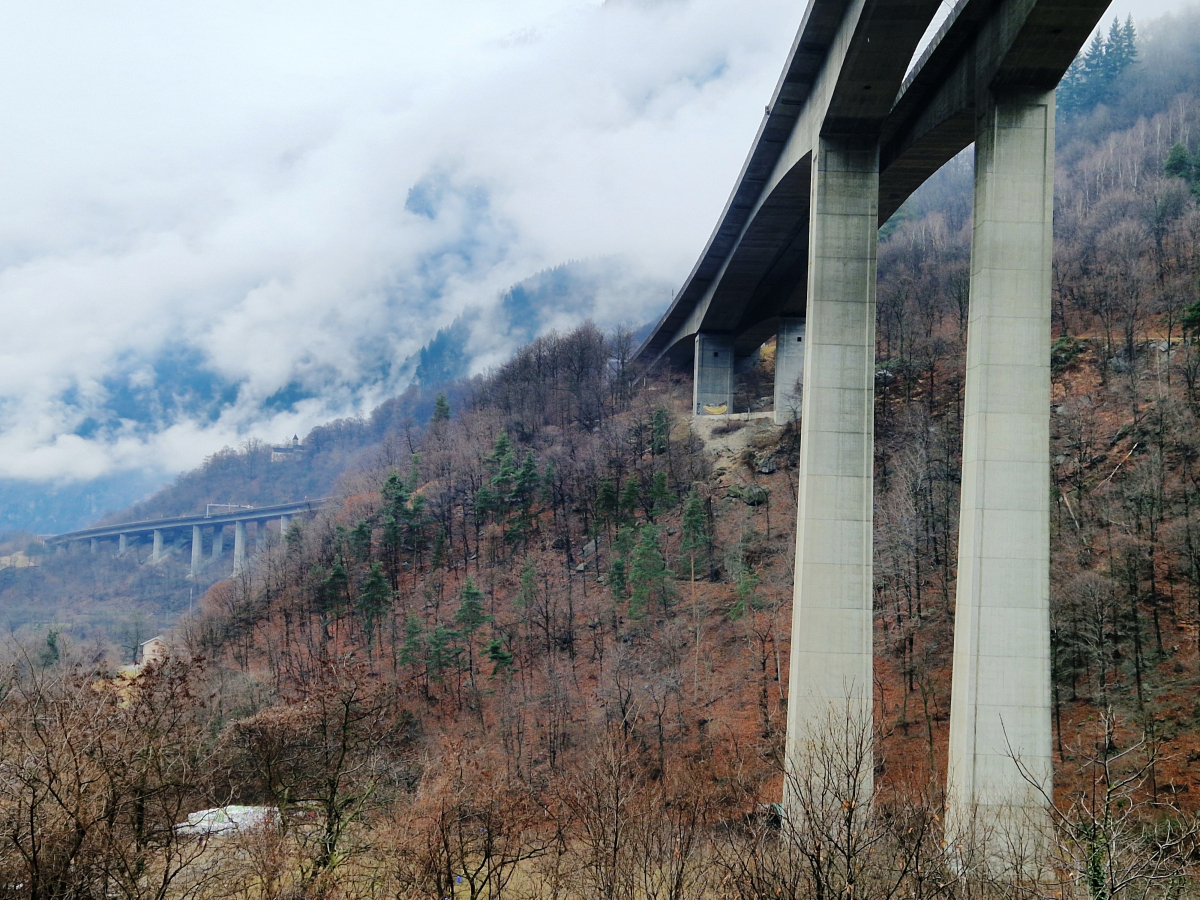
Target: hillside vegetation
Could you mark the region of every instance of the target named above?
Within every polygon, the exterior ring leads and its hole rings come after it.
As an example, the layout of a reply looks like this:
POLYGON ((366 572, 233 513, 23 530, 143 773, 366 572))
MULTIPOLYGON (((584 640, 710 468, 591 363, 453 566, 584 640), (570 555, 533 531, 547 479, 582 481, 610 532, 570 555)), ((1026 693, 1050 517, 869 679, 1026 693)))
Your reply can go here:
MULTIPOLYGON (((131 676, 118 675, 102 641, 72 646, 40 632, 15 652, 0 705, 0 881, 13 896, 245 897, 833 898, 1074 896, 1102 899, 1191 896, 1200 819, 1200 301, 1200 86, 1193 54, 1200 26, 1194 17, 1151 35, 1138 51, 1164 68, 1101 65, 1108 38, 1076 81, 1104 77, 1063 112, 1057 170, 1052 422, 1052 623, 1056 839, 1034 856, 1018 856, 982 821, 969 836, 942 833, 953 619, 970 235, 970 160, 954 161, 886 228, 879 250, 875 508, 876 718, 871 729, 835 718, 802 760, 801 824, 781 830, 773 808, 782 791, 799 429, 757 419, 691 422, 688 378, 630 367, 631 336, 586 326, 538 338, 490 376, 459 383, 412 423, 380 418, 375 439, 348 444, 330 506, 269 545, 242 576, 216 581, 174 631, 175 658, 131 676), (202 844, 171 828, 188 812, 231 802, 274 809, 265 826, 202 844)), ((215 459, 157 502, 255 484, 254 446, 215 459)), ((770 346, 738 386, 748 403, 771 394, 770 346)), ((46 579, 72 562, 48 560, 36 575, 46 579)), ((1127 53, 1126 30, 1118 23, 1113 52, 1127 53)), ((5 604, 30 570, 13 571, 5 604)))

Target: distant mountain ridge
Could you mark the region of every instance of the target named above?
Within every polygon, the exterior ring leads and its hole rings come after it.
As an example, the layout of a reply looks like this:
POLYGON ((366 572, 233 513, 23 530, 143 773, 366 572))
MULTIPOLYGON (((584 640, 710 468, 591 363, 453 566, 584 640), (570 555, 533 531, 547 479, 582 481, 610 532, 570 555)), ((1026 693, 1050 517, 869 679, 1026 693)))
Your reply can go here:
MULTIPOLYGON (((196 511, 192 504, 210 502, 284 502, 326 491, 353 457, 379 441, 388 428, 399 428, 406 420, 423 424, 431 416, 436 393, 443 389, 455 394, 453 385, 479 368, 479 359, 506 360, 510 348, 520 347, 549 330, 570 328, 591 317, 606 322, 606 302, 617 295, 640 297, 637 307, 655 313, 670 297, 664 284, 636 276, 617 258, 572 261, 541 271, 508 289, 494 308, 478 307, 461 314, 411 357, 382 365, 376 375, 384 384, 397 372, 410 372, 409 387, 364 416, 334 420, 313 429, 304 442, 313 449, 303 466, 286 470, 258 465, 263 439, 249 438, 240 451, 216 448, 203 465, 174 479, 166 472, 124 472, 82 482, 55 484, 0 478, 0 532, 60 533, 85 527, 99 520, 128 519, 128 515, 178 515, 196 511), (229 463, 240 453, 259 474, 243 479, 240 468, 229 463), (194 477, 206 471, 210 494, 200 496, 194 477), (220 470, 231 483, 218 489, 213 460, 223 460, 220 470)), ((237 399, 237 387, 205 373, 196 352, 182 348, 153 366, 154 377, 112 385, 110 419, 91 419, 83 426, 89 435, 126 426, 147 433, 178 414, 196 415, 214 422, 223 407, 237 399)), ((265 401, 271 409, 286 410, 312 395, 310 388, 289 383, 265 401)))

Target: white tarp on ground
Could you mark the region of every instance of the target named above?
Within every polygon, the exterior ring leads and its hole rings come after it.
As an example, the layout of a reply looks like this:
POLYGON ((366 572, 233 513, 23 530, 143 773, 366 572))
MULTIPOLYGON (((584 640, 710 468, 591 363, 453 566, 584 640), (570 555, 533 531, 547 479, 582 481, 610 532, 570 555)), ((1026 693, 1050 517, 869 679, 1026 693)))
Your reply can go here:
POLYGON ((203 836, 253 829, 268 825, 279 813, 274 807, 230 805, 224 807, 202 810, 189 814, 186 821, 175 826, 175 830, 180 834, 203 836))

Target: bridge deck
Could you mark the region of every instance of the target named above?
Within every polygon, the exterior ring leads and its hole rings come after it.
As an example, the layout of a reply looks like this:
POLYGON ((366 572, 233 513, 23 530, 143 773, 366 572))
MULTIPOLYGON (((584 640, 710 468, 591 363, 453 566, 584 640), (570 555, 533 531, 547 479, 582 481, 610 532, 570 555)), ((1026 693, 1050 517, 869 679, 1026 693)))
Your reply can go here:
POLYGON ((176 530, 196 526, 221 526, 238 522, 262 521, 283 516, 289 516, 314 511, 326 503, 328 498, 320 498, 240 510, 208 516, 196 515, 114 524, 44 537, 47 544, 58 544, 94 538, 118 537, 123 534, 128 536, 152 533, 156 531, 176 530))

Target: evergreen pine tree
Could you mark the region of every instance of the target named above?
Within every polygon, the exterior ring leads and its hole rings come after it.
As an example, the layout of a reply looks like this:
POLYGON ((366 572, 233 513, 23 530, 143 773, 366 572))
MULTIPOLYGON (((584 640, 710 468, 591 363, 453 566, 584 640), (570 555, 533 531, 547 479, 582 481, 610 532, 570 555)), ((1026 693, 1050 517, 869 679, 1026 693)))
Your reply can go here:
POLYGON ((1136 35, 1131 15, 1123 26, 1114 16, 1106 45, 1105 64, 1107 70, 1108 88, 1137 58, 1136 35))
POLYGON ((737 577, 736 586, 736 598, 734 603, 730 608, 728 614, 729 619, 736 620, 757 606, 757 593, 758 577, 749 566, 743 566, 737 577))
POLYGON ((491 486, 496 496, 496 500, 499 505, 496 511, 502 511, 503 505, 511 501, 517 469, 517 465, 512 444, 505 431, 501 431, 495 442, 492 455, 487 460, 493 469, 494 473, 490 481, 491 486))
POLYGON ((435 404, 433 413, 431 417, 431 423, 447 422, 451 416, 451 409, 447 398, 444 393, 439 393, 435 400, 435 404))
POLYGON ((697 553, 706 549, 708 544, 707 521, 703 502, 694 489, 689 494, 684 507, 682 519, 682 533, 681 550, 690 556, 692 572, 691 577, 694 582, 695 576, 695 557, 697 553))
POLYGON ((624 600, 627 592, 626 561, 624 557, 615 557, 609 566, 608 581, 611 594, 614 600, 619 601, 624 600))
POLYGON ((460 605, 455 615, 455 622, 459 627, 458 631, 465 639, 468 658, 468 671, 472 686, 475 687, 473 650, 474 646, 474 635, 490 618, 484 611, 483 601, 484 596, 471 579, 467 577, 460 595, 460 605))
POLYGON ((389 606, 390 590, 379 562, 373 562, 360 594, 356 609, 363 619, 363 627, 368 639, 368 647, 371 646, 378 624, 389 606))
POLYGON ((1098 29, 1083 56, 1082 73, 1082 83, 1080 111, 1087 111, 1103 100, 1107 77, 1106 56, 1107 43, 1102 30, 1098 29))
POLYGON ((615 521, 617 517, 619 505, 619 499, 616 488, 610 480, 604 479, 598 484, 596 506, 598 514, 608 523, 615 521))
POLYGON ((59 632, 56 630, 49 630, 46 637, 45 645, 40 651, 38 655, 38 664, 40 668, 45 669, 50 667, 59 662, 61 655, 60 649, 58 643, 59 632))
POLYGON ((445 670, 452 665, 462 652, 462 648, 456 646, 454 642, 458 635, 454 629, 450 629, 438 623, 426 638, 428 678, 432 681, 441 681, 445 670))
POLYGON ((1184 179, 1190 183, 1195 176, 1195 163, 1185 145, 1177 142, 1171 149, 1164 165, 1164 174, 1171 177, 1184 179))
POLYGON ((325 612, 331 612, 338 613, 345 606, 348 599, 348 593, 349 579, 340 554, 335 559, 322 585, 321 593, 325 612))
POLYGON ((409 489, 398 473, 392 470, 386 480, 381 492, 385 508, 396 518, 402 518, 407 509, 409 489))
POLYGON ((500 510, 502 505, 496 491, 488 485, 482 485, 477 492, 475 499, 475 511, 478 518, 486 519, 500 510))
POLYGON ((1090 111, 1103 100, 1108 80, 1108 73, 1106 53, 1107 43, 1102 30, 1097 30, 1087 48, 1078 55, 1060 82, 1056 96, 1057 109, 1066 120, 1090 111))
POLYGON ((661 407, 655 409, 652 418, 651 452, 655 455, 660 455, 666 452, 669 446, 670 420, 668 412, 661 407))
POLYGON ((618 527, 617 533, 612 545, 613 556, 608 573, 608 582, 613 599, 617 601, 624 600, 627 592, 628 584, 628 568, 627 559, 633 547, 633 539, 629 528, 623 527, 618 527))
POLYGON ((1072 118, 1079 109, 1084 78, 1083 54, 1078 54, 1060 81, 1056 93, 1056 106, 1058 114, 1066 119, 1072 118))
POLYGON ((455 615, 455 621, 462 635, 470 640, 480 627, 487 623, 490 618, 484 611, 484 595, 476 586, 472 578, 467 578, 460 594, 460 606, 455 615))
POLYGON ((652 514, 651 519, 669 510, 674 504, 675 496, 669 489, 666 471, 660 471, 654 475, 651 485, 650 496, 650 503, 652 514))
POLYGON ((539 476, 532 450, 530 449, 515 476, 513 490, 513 497, 523 510, 527 511, 532 503, 537 485, 539 480, 539 476))
POLYGON ((410 613, 405 621, 404 639, 398 657, 399 662, 403 665, 415 666, 422 658, 425 647, 424 634, 419 620, 416 615, 410 613))
POLYGON ((420 553, 426 545, 426 529, 430 523, 425 507, 425 498, 419 494, 413 494, 410 501, 410 506, 407 521, 407 537, 406 544, 415 553, 420 553))
POLYGON ((370 522, 361 519, 350 533, 349 542, 355 561, 366 562, 371 557, 372 541, 372 528, 370 522))
POLYGON ((658 528, 648 525, 641 529, 641 533, 634 550, 629 569, 630 594, 629 615, 631 619, 641 619, 651 604, 657 603, 664 612, 668 609, 672 592, 670 582, 674 574, 667 568, 658 540, 658 528))
POLYGON ((518 608, 525 609, 531 606, 536 599, 537 593, 537 574, 532 560, 527 558, 522 569, 519 591, 513 601, 518 608))
POLYGON ((513 654, 504 648, 503 642, 499 639, 492 639, 486 649, 487 658, 493 663, 492 677, 508 672, 512 667, 514 659, 513 654))
POLYGON ((622 490, 619 501, 619 521, 626 522, 632 520, 635 511, 639 503, 640 493, 636 477, 631 475, 622 490))

